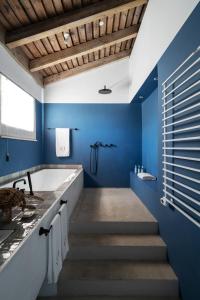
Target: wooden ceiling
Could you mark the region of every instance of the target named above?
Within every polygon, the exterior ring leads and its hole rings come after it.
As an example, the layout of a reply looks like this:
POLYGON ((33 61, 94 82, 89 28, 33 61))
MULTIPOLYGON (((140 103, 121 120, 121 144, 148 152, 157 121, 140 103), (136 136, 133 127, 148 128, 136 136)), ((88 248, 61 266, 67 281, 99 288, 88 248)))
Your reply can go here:
POLYGON ((4 41, 7 47, 13 52, 17 49, 24 53, 28 61, 28 67, 30 72, 35 73, 43 77, 43 84, 48 84, 57 80, 78 74, 79 73, 108 63, 125 57, 130 55, 132 49, 141 23, 148 0, 4 0, 0 1, 0 22, 5 32, 5 36, 4 41), (64 33, 69 33, 68 39, 64 40, 64 33))

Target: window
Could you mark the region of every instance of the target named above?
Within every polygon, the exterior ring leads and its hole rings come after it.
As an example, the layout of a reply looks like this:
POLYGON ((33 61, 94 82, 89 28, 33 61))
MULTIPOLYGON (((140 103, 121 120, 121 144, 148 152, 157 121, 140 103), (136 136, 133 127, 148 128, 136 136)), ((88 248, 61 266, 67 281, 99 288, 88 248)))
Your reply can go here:
POLYGON ((30 140, 36 140, 35 117, 35 99, 7 78, 0 74, 0 135, 3 137, 30 140))

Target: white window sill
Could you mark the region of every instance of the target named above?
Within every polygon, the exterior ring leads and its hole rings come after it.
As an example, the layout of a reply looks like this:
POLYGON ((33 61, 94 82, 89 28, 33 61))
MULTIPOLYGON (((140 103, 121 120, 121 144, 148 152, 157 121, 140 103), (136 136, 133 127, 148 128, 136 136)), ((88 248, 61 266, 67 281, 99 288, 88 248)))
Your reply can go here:
POLYGON ((39 140, 35 139, 23 138, 19 137, 5 136, 0 136, 0 138, 7 139, 11 139, 18 140, 27 141, 36 142, 39 140))

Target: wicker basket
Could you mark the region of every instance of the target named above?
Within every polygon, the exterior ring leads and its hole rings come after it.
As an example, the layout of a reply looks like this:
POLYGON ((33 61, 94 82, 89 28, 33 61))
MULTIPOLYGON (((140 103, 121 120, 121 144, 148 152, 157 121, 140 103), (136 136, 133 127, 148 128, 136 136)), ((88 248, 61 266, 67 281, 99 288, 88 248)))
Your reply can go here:
POLYGON ((2 210, 3 214, 3 220, 4 222, 9 223, 12 221, 12 208, 17 206, 22 208, 23 211, 25 209, 26 203, 23 191, 12 188, 3 188, 1 189, 0 190, 0 209, 2 210))

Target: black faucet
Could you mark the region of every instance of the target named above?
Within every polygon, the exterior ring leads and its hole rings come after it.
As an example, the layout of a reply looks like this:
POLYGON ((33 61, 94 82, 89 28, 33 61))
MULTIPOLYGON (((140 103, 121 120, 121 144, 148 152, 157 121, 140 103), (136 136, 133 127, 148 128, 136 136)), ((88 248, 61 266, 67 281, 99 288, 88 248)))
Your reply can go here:
POLYGON ((28 170, 27 174, 29 187, 30 191, 30 195, 34 195, 32 188, 32 184, 30 172, 28 170))
POLYGON ((20 179, 13 182, 13 188, 16 188, 16 184, 20 182, 23 182, 25 186, 26 182, 26 180, 24 179, 20 179))

